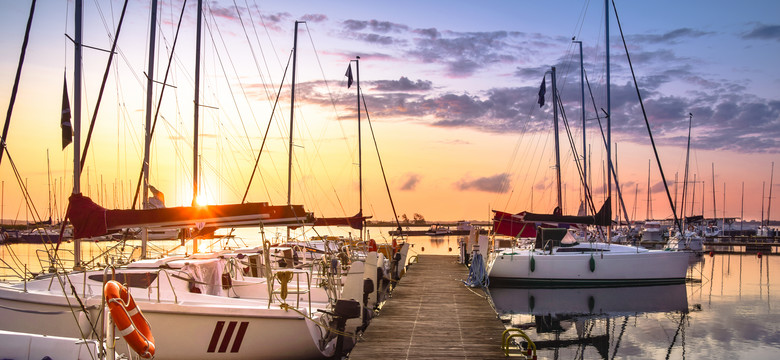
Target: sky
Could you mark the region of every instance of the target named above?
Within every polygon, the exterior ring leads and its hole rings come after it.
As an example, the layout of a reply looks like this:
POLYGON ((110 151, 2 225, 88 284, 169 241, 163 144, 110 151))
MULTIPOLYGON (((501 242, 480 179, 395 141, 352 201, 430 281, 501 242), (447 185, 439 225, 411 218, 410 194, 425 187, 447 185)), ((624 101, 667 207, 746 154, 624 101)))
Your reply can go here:
MULTIPOLYGON (((610 3, 610 100, 607 106, 604 2, 598 1, 336 1, 204 1, 197 164, 201 202, 239 203, 248 187, 247 200, 284 204, 290 198, 320 216, 349 216, 359 212, 362 168, 363 212, 379 220, 418 214, 429 220, 489 220, 492 210, 551 212, 557 203, 554 147, 551 67, 555 66, 557 87, 571 136, 559 116, 563 213, 575 214, 583 194, 577 163, 587 154, 588 180, 597 206, 605 199, 607 151, 598 122, 606 132, 606 113, 610 113, 612 153, 627 214, 633 219, 672 217, 669 196, 686 215, 724 216, 758 220, 767 216, 770 188, 776 201, 780 186, 771 187, 772 163, 780 158, 780 74, 775 63, 780 56, 780 4, 775 1, 615 1, 620 24, 610 3), (579 47, 571 39, 581 40, 586 77, 585 152, 583 142, 579 47), (356 85, 347 88, 347 65, 359 79, 362 98, 359 150, 356 85), (295 61, 295 110, 291 112, 292 55, 295 21, 300 20, 295 61), (643 113, 644 108, 670 193, 665 192, 643 113), (293 119, 293 163, 288 191, 290 114, 293 119), (546 85, 545 106, 538 106, 538 95, 543 76, 546 85), (682 205, 686 160, 689 166, 684 210, 682 205), (639 102, 631 67, 643 102, 639 102)), ((0 164, 4 219, 60 218, 72 188, 73 145, 61 149, 59 124, 64 76, 73 108, 73 63, 74 2, 38 1, 8 133, 7 150, 0 164), (25 183, 34 208, 24 206, 21 183, 25 183)), ((143 155, 149 45, 150 1, 129 0, 81 180, 82 192, 109 208, 129 208, 135 190, 143 155)), ((196 1, 160 1, 156 29, 153 101, 159 112, 150 158, 150 183, 165 194, 168 207, 186 205, 192 202, 193 173, 196 1), (175 31, 183 12, 178 39, 175 31)), ((84 50, 82 129, 88 130, 123 1, 86 1, 84 7, 84 44, 93 47, 84 50)), ((1 2, 0 107, 7 113, 31 3, 25 1, 1 2)))

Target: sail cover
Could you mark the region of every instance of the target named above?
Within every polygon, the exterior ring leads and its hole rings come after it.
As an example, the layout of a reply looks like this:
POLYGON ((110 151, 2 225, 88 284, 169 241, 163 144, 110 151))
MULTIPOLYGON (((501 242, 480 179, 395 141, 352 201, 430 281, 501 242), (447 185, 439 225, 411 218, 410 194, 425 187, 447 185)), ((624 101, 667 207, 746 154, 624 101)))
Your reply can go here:
POLYGON ((495 210, 493 210, 494 214, 493 221, 493 232, 497 234, 509 236, 513 237, 530 238, 536 237, 536 225, 532 222, 524 222, 522 219, 526 212, 522 212, 518 214, 513 214, 495 210))
POLYGON ((568 216, 556 214, 541 214, 526 212, 521 212, 517 214, 513 214, 494 210, 493 225, 493 231, 497 234, 505 235, 515 237, 536 237, 536 223, 563 225, 572 224, 607 226, 611 223, 611 213, 610 200, 608 199, 602 206, 598 213, 592 216, 568 216))
POLYGON ((315 218, 314 222, 314 226, 349 226, 354 229, 358 229, 359 230, 363 228, 364 221, 371 218, 373 216, 363 216, 361 211, 357 213, 357 214, 351 217, 319 217, 315 218))
POLYGON ((74 194, 70 196, 69 217, 74 228, 74 238, 85 238, 104 235, 110 231, 133 227, 160 228, 203 228, 248 227, 259 226, 262 222, 263 226, 278 226, 311 224, 313 220, 311 213, 306 213, 302 205, 292 205, 274 206, 264 202, 237 204, 163 208, 136 210, 108 210, 95 203, 89 198, 80 194, 74 194))

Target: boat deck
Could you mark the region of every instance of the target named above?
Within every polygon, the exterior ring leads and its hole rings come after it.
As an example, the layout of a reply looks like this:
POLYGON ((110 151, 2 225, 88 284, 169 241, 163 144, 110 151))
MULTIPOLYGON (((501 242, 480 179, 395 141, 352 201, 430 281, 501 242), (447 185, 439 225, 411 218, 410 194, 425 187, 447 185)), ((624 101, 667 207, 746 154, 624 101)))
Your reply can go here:
POLYGON ((419 262, 411 266, 381 310, 381 314, 372 320, 362 338, 348 356, 349 360, 404 359, 474 359, 503 358, 504 354, 501 350, 502 333, 505 328, 482 290, 468 288, 463 282, 468 276, 468 268, 457 262, 457 256, 441 255, 419 255, 419 262))

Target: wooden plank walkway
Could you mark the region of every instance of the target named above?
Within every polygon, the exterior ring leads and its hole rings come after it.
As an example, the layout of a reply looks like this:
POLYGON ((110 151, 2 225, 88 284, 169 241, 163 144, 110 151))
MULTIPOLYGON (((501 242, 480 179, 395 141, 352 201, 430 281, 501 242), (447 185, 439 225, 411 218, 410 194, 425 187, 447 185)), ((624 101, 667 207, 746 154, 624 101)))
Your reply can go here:
POLYGON ((362 338, 348 356, 349 360, 408 359, 494 359, 505 358, 501 349, 501 335, 505 328, 481 290, 467 288, 462 282, 468 277, 468 268, 457 262, 457 256, 441 255, 419 255, 419 262, 411 266, 381 310, 380 314, 372 320, 362 338))

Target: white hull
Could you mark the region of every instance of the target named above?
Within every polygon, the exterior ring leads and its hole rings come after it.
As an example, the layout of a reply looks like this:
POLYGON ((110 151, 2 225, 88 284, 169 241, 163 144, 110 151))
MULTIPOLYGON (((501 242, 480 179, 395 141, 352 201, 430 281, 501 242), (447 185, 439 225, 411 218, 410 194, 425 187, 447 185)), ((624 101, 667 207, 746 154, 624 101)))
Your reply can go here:
POLYGON ((629 285, 659 283, 678 283, 684 281, 688 265, 688 254, 668 251, 657 251, 629 246, 612 244, 592 243, 594 244, 581 244, 566 248, 556 248, 552 254, 538 250, 526 250, 518 251, 506 250, 494 255, 487 267, 492 284, 501 283, 517 283, 534 284, 542 286, 585 285, 629 285), (583 250, 578 252, 570 250, 583 250))

